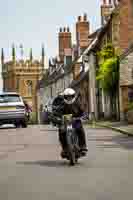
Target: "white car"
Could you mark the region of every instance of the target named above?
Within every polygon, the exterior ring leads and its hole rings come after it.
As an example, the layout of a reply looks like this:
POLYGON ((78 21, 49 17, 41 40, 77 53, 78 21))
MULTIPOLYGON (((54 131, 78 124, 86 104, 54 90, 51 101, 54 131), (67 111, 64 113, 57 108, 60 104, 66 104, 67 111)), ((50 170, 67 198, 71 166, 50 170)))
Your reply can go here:
POLYGON ((24 128, 28 127, 27 126, 27 121, 25 107, 24 103, 21 96, 19 94, 11 92, 0 92, 0 125, 9 124, 13 124, 17 127, 22 126, 24 128))

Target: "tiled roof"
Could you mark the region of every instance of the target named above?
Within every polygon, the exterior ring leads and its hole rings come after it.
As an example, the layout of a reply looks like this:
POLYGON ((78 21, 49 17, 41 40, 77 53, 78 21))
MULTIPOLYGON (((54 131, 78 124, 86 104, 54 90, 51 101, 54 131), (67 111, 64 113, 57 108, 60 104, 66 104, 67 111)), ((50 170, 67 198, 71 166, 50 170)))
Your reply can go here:
POLYGON ((73 80, 71 83, 69 87, 72 87, 73 88, 79 85, 82 80, 84 80, 84 77, 85 79, 88 75, 88 71, 84 72, 81 72, 80 76, 78 80, 73 80))
POLYGON ((69 74, 72 70, 72 65, 68 65, 64 66, 66 65, 61 65, 58 69, 54 70, 52 74, 48 74, 48 75, 43 77, 43 79, 39 81, 38 88, 38 89, 45 86, 45 87, 53 83, 54 82, 55 82, 59 79, 64 77, 65 75, 69 74), (63 73, 62 71, 63 68, 63 73))

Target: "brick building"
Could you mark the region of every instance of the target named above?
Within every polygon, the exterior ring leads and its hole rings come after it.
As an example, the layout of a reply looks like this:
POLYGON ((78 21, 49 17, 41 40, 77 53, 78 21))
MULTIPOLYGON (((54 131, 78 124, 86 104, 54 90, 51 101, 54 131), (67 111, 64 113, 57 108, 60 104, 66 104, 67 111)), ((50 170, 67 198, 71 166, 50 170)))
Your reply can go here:
POLYGON ((71 33, 69 27, 65 28, 64 26, 64 28, 60 28, 60 30, 58 34, 58 41, 59 45, 58 43, 59 49, 59 54, 60 62, 63 63, 64 63, 65 56, 69 57, 70 56, 69 60, 70 58, 71 60, 72 52, 72 42, 71 33))

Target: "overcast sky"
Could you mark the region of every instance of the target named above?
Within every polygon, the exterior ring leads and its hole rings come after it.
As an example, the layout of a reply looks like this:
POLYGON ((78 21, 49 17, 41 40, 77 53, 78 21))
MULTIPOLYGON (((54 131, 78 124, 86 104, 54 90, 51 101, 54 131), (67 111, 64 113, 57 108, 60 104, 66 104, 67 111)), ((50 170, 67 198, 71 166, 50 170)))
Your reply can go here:
POLYGON ((19 49, 20 44, 23 44, 25 55, 27 56, 30 48, 33 48, 33 57, 34 55, 37 59, 41 53, 41 44, 44 43, 45 47, 46 54, 48 57, 57 55, 58 51, 58 36, 58 31, 59 27, 63 27, 64 26, 69 25, 72 32, 74 33, 75 24, 78 15, 82 15, 83 13, 87 13, 90 23, 91 30, 95 30, 96 28, 100 26, 100 0, 5 0, 1 1, 0 12, 0 48, 3 47, 6 55, 6 59, 8 59, 11 51, 11 46, 13 42, 17 48, 17 54, 19 58, 20 52, 20 47, 19 49))

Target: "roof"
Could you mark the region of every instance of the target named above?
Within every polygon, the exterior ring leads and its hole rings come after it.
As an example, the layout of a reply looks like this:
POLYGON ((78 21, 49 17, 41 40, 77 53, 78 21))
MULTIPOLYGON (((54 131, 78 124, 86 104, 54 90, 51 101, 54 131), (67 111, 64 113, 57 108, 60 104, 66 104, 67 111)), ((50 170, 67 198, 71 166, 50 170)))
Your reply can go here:
POLYGON ((75 88, 74 87, 78 86, 79 83, 83 80, 84 80, 84 77, 85 79, 88 75, 88 69, 86 72, 82 72, 80 75, 79 79, 75 80, 72 81, 69 87, 75 88))
POLYGON ((36 88, 40 89, 38 88, 43 88, 45 84, 45 87, 52 83, 57 81, 58 79, 62 78, 66 75, 72 72, 72 65, 63 65, 63 64, 56 70, 54 70, 52 74, 49 74, 41 79, 38 83, 38 87, 36 88), (64 72, 61 71, 63 70, 64 72))

